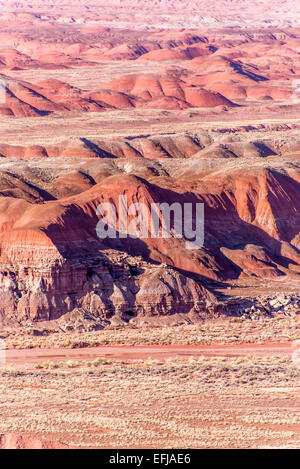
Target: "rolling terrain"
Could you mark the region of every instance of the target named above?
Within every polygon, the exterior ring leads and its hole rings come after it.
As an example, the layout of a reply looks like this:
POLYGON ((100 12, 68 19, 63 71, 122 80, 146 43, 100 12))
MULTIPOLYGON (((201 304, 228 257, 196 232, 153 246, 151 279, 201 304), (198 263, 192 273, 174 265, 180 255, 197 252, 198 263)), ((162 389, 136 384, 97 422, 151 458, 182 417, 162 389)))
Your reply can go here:
MULTIPOLYGON (((109 363, 108 375, 115 365, 120 376, 130 382, 134 375, 144 390, 148 378, 156 382, 161 365, 165 383, 157 392, 165 401, 173 426, 164 438, 159 425, 167 426, 168 417, 150 424, 151 408, 137 444, 149 448, 161 437, 161 444, 199 448, 201 437, 207 447, 242 447, 243 442, 235 422, 244 434, 246 447, 299 447, 299 419, 284 419, 285 408, 276 394, 285 437, 281 435, 270 403, 265 397, 264 384, 279 386, 282 376, 292 378, 292 401, 296 415, 297 369, 280 366, 292 358, 276 357, 278 368, 255 362, 255 369, 263 382, 258 399, 250 394, 246 406, 260 419, 259 404, 267 408, 267 422, 251 420, 245 409, 240 412, 234 406, 233 417, 218 418, 215 438, 206 431, 203 419, 194 439, 186 436, 195 423, 191 413, 202 413, 198 403, 192 398, 182 440, 167 396, 173 371, 183 393, 185 378, 192 393, 197 383, 208 393, 215 377, 221 387, 215 391, 218 399, 226 387, 226 402, 231 404, 243 381, 251 391, 251 373, 246 365, 235 380, 235 364, 230 362, 226 371, 213 361, 211 376, 201 365, 200 349, 195 363, 184 347, 201 343, 201 326, 210 321, 232 328, 222 343, 222 329, 205 330, 205 345, 220 343, 220 354, 228 361, 222 346, 232 341, 263 343, 270 352, 276 340, 289 351, 290 341, 299 339, 300 287, 300 9, 297 0, 190 0, 113 0, 106 2, 99 0, 0 0, 0 335, 9 348, 33 348, 32 357, 39 357, 39 348, 58 347, 69 340, 84 351, 64 354, 81 360, 76 366, 55 363, 44 365, 41 357, 20 371, 0 370, 1 379, 8 382, 19 377, 30 389, 43 376, 62 385, 49 369, 65 366, 72 382, 96 379, 102 386, 107 382, 87 369, 95 364, 81 363, 85 355, 109 355, 100 348, 91 353, 88 346, 149 344, 150 348, 131 369, 109 363), (171 217, 168 237, 153 237, 150 228, 153 205, 185 207, 202 204, 204 211, 204 243, 195 246, 186 232, 178 237, 176 217, 171 217), (152 346, 179 344, 192 362, 169 369, 164 353, 151 363, 152 346), (116 237, 99 238, 100 204, 112 204, 116 209, 116 237), (121 224, 123 210, 141 203, 146 211, 136 227, 140 234, 125 236, 121 224), (190 334, 171 340, 156 338, 155 330, 173 330, 190 326, 190 334), (258 335, 251 339, 255 320, 262 325, 258 335), (123 338, 123 331, 133 332, 133 339, 123 338), (101 341, 111 329, 114 338, 101 341), (224 429, 228 422, 232 423, 225 437, 224 429), (234 332, 234 320, 242 326, 234 332), (40 366, 39 371, 32 371, 33 364, 40 366)), ((27 429, 4 412, 8 424, 0 424, 0 447, 113 447, 121 442, 112 431, 115 420, 92 420, 93 406, 87 405, 87 420, 82 423, 77 405, 72 410, 75 421, 86 425, 80 439, 63 424, 57 433, 31 418, 27 429)), ((121 420, 116 423, 124 438, 121 447, 134 446, 121 420)), ((16 366, 23 360, 23 352, 9 351, 16 366)), ((213 403, 207 402, 208 424, 213 427, 213 403)), ((131 401, 137 416, 141 411, 134 397, 131 401)), ((189 216, 195 232, 196 214, 189 216)), ((48 413, 49 407, 43 405, 38 411, 48 413)), ((22 408, 23 393, 16 404, 22 408)), ((29 401, 36 407, 36 395, 29 401)), ((62 421, 68 417, 59 409, 62 421)), ((155 413, 161 408, 152 403, 155 413)))

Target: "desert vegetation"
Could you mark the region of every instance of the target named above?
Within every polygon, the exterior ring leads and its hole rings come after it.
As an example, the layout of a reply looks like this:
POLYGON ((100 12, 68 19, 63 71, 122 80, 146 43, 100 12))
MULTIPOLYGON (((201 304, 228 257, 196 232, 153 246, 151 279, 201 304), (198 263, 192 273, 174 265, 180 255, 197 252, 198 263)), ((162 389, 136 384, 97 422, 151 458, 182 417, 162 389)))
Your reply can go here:
POLYGON ((299 417, 300 211, 300 127, 299 2, 295 0, 108 0, 0 0, 0 419, 0 448, 300 448, 299 417), (176 215, 169 216, 168 236, 153 236, 149 226, 153 206, 173 207, 202 206, 203 236, 201 244, 189 236, 198 224, 198 211, 189 215, 190 230, 178 231, 176 215), (105 203, 115 208, 115 237, 99 235, 105 203), (134 233, 128 236, 123 212, 140 205, 146 210, 134 233))
POLYGON ((32 438, 41 436, 72 447, 123 448, 272 448, 295 448, 299 446, 299 409, 297 405, 297 397, 299 378, 299 367, 292 363, 289 357, 273 357, 255 358, 247 356, 229 359, 224 357, 212 358, 203 357, 186 359, 174 358, 164 361, 150 359, 128 363, 114 362, 99 359, 80 363, 70 362, 55 364, 47 361, 35 368, 18 370, 12 367, 1 370, 1 411, 0 432, 5 435, 23 434, 23 445, 32 438))

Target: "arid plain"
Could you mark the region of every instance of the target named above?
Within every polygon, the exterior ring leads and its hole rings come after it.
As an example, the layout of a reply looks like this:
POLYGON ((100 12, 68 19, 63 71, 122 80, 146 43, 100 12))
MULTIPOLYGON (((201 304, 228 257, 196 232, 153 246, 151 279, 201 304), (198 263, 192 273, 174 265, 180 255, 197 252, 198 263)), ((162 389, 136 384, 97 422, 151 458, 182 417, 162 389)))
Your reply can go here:
POLYGON ((0 336, 7 357, 0 370, 0 448, 300 448, 299 360, 300 262, 300 118, 299 3, 295 0, 217 0, 111 1, 23 0, 0 2, 0 336), (204 204, 204 246, 190 249, 185 239, 176 236, 174 219, 169 237, 120 237, 100 240, 96 232, 99 204, 110 203, 117 207, 119 198, 126 196, 128 204, 142 203, 150 217, 152 204, 204 204))

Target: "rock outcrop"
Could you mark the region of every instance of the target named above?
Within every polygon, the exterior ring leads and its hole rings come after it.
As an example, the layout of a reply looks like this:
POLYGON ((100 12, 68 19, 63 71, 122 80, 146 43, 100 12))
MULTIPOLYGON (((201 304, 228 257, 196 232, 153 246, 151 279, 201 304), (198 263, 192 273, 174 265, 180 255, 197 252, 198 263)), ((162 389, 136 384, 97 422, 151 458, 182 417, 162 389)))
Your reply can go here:
MULTIPOLYGON (((253 288, 252 282, 276 289, 281 284, 299 285, 300 261, 300 225, 299 50, 298 5, 296 0, 245 3, 201 0, 152 2, 147 0, 134 1, 30 0, 1 2, 0 24, 0 315, 2 322, 47 321, 67 317, 92 317, 99 327, 114 321, 129 322, 139 317, 176 314, 195 319, 203 314, 234 314, 249 308, 233 292, 241 286, 253 288), (112 204, 117 228, 114 236, 102 239, 98 232, 101 204, 112 204), (164 235, 155 237, 150 229, 153 205, 172 208, 164 235), (144 206, 145 212, 135 222, 129 237, 123 224, 124 208, 135 207, 144 206), (198 211, 183 213, 184 207, 195 207, 204 207, 204 227, 198 211), (191 226, 182 230, 178 225, 182 212, 191 226), (194 240, 190 235, 197 227, 201 231, 194 240)), ((164 225, 164 218, 160 213, 158 225, 164 225)))
MULTIPOLYGON (((283 170, 279 163, 272 169, 268 168, 268 163, 252 166, 251 175, 246 176, 247 160, 238 169, 229 162, 225 167, 205 170, 194 160, 183 166, 174 161, 164 166, 161 159, 159 165, 151 164, 152 160, 138 159, 142 164, 129 166, 120 159, 118 164, 101 159, 87 172, 83 165, 86 160, 81 159, 81 169, 79 173, 66 171, 64 175, 52 176, 52 180, 34 188, 20 182, 21 174, 2 180, 4 194, 0 199, 1 212, 0 227, 1 269, 0 273, 1 289, 0 313, 4 321, 48 320, 58 318, 67 312, 79 310, 107 321, 113 316, 128 319, 135 316, 180 313, 200 314, 208 311, 216 297, 209 289, 209 283, 250 277, 275 279, 289 275, 299 275, 299 173, 298 164, 291 164, 283 170), (203 246, 189 249, 185 239, 174 237, 174 227, 171 222, 170 237, 153 238, 149 231, 138 237, 133 236, 99 239, 96 230, 100 217, 97 210, 99 204, 110 202, 117 208, 117 218, 121 218, 119 196, 126 196, 128 207, 133 203, 145 204, 150 224, 151 206, 156 203, 205 204, 205 234, 203 246), (18 181, 18 190, 8 194, 4 187, 18 181), (105 166, 106 175, 96 182, 105 166), (62 193, 63 181, 67 184, 62 193)), ((36 160, 29 160, 33 176, 36 160)), ((26 162, 26 176, 31 175, 26 162)))

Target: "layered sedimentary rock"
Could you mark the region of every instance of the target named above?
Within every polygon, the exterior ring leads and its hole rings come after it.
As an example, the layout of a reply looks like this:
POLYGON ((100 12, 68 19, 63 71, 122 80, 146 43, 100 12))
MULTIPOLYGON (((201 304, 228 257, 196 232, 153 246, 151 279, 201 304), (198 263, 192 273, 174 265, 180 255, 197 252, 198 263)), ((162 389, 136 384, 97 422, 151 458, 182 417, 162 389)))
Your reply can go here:
POLYGON ((239 126, 235 128, 219 128, 207 131, 202 130, 191 132, 170 132, 159 134, 107 137, 82 137, 60 138, 56 137, 52 140, 44 142, 34 143, 13 144, 11 139, 9 143, 0 143, 0 156, 7 158, 20 158, 24 159, 39 158, 73 157, 84 158, 108 159, 124 158, 128 159, 137 158, 160 159, 185 159, 192 158, 204 160, 226 158, 263 158, 277 156, 292 158, 298 158, 300 153, 300 140, 299 124, 289 124, 283 126, 276 124, 265 126, 239 126), (287 132, 283 139, 281 130, 292 130, 293 132, 287 132))
MULTIPOLYGON (((125 320, 135 316, 177 313, 198 314, 209 310, 216 297, 205 286, 208 281, 226 281, 245 277, 278 278, 288 275, 296 276, 300 266, 299 245, 300 220, 299 215, 299 165, 291 161, 284 168, 278 162, 273 169, 256 161, 256 167, 251 169, 251 176, 246 174, 247 162, 241 163, 239 170, 229 161, 226 166, 211 168, 200 167, 196 159, 184 166, 170 161, 165 167, 161 159, 158 167, 145 159, 130 168, 119 159, 119 164, 98 160, 91 169, 86 160, 81 159, 79 173, 65 171, 65 179, 69 184, 70 195, 57 196, 57 181, 62 178, 63 159, 50 180, 36 188, 36 194, 29 194, 26 186, 20 185, 18 194, 1 197, 1 314, 3 319, 36 320, 56 319, 65 313, 78 310, 106 320, 115 315, 125 320), (134 236, 99 239, 96 230, 101 217, 97 210, 100 204, 109 202, 115 206, 119 219, 120 215, 119 196, 127 196, 127 204, 143 203, 150 219, 151 204, 155 203, 204 204, 205 216, 205 237, 203 247, 189 248, 184 238, 175 238, 172 222, 170 237, 153 238, 150 233, 134 236), (73 196, 70 180, 82 184, 73 196), (96 181, 104 168, 112 174, 96 181), (88 188, 85 184, 85 179, 89 181, 88 188)), ((23 176, 25 171, 29 177, 27 164, 19 169, 23 176)), ((34 175, 35 160, 28 166, 34 175)), ((21 174, 14 177, 19 181, 21 174)))
MULTIPOLYGON (((132 321, 135 317, 181 314, 191 320, 204 314, 241 312, 244 302, 234 297, 234 289, 242 285, 253 294, 253 280, 275 290, 283 283, 299 286, 300 245, 299 194, 300 173, 299 102, 299 30, 296 20, 298 5, 296 0, 248 3, 203 0, 154 2, 122 0, 112 2, 56 0, 7 1, 0 13, 0 313, 2 322, 54 320, 65 317, 92 317, 98 325, 132 321), (204 207, 204 228, 196 241, 178 231, 176 216, 171 215, 168 236, 153 237, 148 225, 142 235, 132 233, 126 238, 119 224, 123 209, 134 204, 143 204, 147 218, 151 220, 153 205, 204 207), (100 205, 108 203, 115 207, 118 230, 115 237, 99 238, 100 205)), ((186 216, 191 220, 190 231, 196 230, 198 213, 186 216)))

